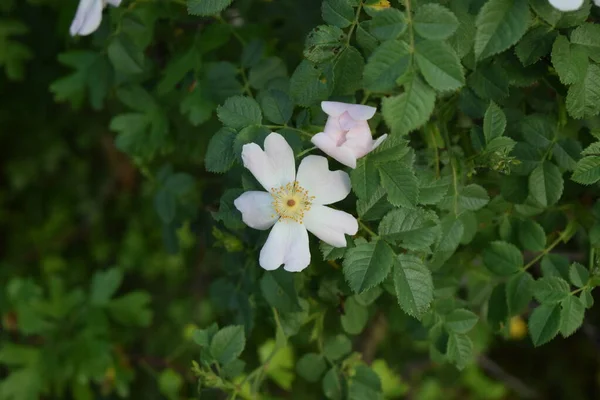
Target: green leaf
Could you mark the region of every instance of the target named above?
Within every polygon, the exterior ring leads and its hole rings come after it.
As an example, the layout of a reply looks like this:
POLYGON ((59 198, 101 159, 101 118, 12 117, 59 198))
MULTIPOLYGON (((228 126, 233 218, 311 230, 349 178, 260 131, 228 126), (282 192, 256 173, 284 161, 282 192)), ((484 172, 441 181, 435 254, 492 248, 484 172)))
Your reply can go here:
POLYGON ((241 58, 241 66, 247 68, 252 67, 258 64, 262 59, 264 55, 265 49, 265 42, 260 39, 253 39, 247 43, 243 48, 241 58))
POLYGON ((578 10, 569 12, 562 12, 552 6, 548 0, 530 0, 529 3, 538 15, 550 25, 557 28, 566 28, 582 24, 588 17, 590 10, 590 2, 585 2, 578 10))
POLYGON ((365 89, 374 92, 387 92, 392 90, 397 86, 396 81, 398 78, 407 72, 410 65, 411 57, 408 46, 404 41, 394 40, 384 42, 378 47, 374 51, 369 58, 364 70, 363 79, 365 89))
POLYGON ((337 367, 333 366, 326 374, 322 381, 322 389, 324 394, 328 399, 333 400, 343 400, 343 387, 344 379, 337 367))
POLYGON ((535 347, 541 346, 554 338, 559 331, 560 325, 560 306, 557 304, 552 305, 544 304, 534 310, 530 317, 528 325, 530 336, 535 347))
MULTIPOLYGON (((0 67, 4 67, 6 76, 11 80, 19 80, 23 79, 25 70, 25 62, 33 58, 33 52, 19 41, 13 39, 13 37, 25 34, 29 32, 28 26, 19 21, 12 19, 2 19, 0 22, 0 43, 3 43, 0 47, 0 67)), ((10 16, 10 12, 9 14, 5 16, 10 16)))
POLYGON ((570 38, 572 43, 582 47, 595 62, 600 62, 600 28, 597 24, 588 22, 577 27, 571 34, 570 38))
POLYGON ((253 98, 242 96, 234 96, 227 99, 223 105, 217 108, 217 114, 221 122, 227 126, 238 130, 246 127, 250 125, 259 125, 262 121, 262 113, 259 105, 253 98))
POLYGON ((320 242, 319 246, 325 260, 334 260, 339 259, 343 257, 347 249, 353 246, 353 239, 348 236, 346 238, 348 243, 347 247, 340 248, 338 247, 334 247, 322 241, 320 242))
POLYGON ((424 4, 416 10, 413 20, 415 32, 422 37, 426 39, 437 40, 443 40, 448 38, 454 34, 458 28, 459 22, 454 13, 445 7, 438 4, 424 4))
POLYGON ((600 178, 600 156, 589 156, 583 158, 577 162, 574 172, 571 179, 576 182, 585 185, 590 185, 596 183, 600 178))
POLYGON ((382 98, 382 113, 385 121, 391 129, 392 134, 406 134, 413 130, 418 128, 427 122, 433 111, 436 99, 435 92, 418 78, 415 74, 407 81, 404 86, 404 92, 399 95, 382 98))
POLYGON ((483 132, 487 143, 498 137, 502 136, 506 128, 507 123, 505 115, 501 108, 497 106, 494 102, 490 102, 489 106, 485 113, 483 125, 483 132))
POLYGON ((565 338, 571 335, 582 325, 585 314, 585 307, 582 301, 577 297, 570 295, 561 302, 560 332, 565 338))
POLYGON ((256 89, 262 89, 266 87, 268 83, 277 78, 287 78, 287 68, 284 61, 278 57, 269 57, 260 61, 250 69, 248 76, 248 81, 251 86, 256 89))
POLYGON ((379 233, 384 239, 399 243, 399 245, 407 249, 414 250, 421 250, 426 249, 436 241, 440 234, 440 226, 436 213, 428 212, 420 208, 414 209, 399 208, 388 213, 381 221, 379 228, 379 233))
POLYGON ((232 0, 187 0, 188 13, 192 15, 208 16, 218 14, 226 8, 231 4, 232 0))
POLYGON ((537 280, 534 284, 534 296, 541 304, 553 304, 558 303, 563 300, 569 295, 570 289, 569 284, 562 278, 552 276, 554 277, 543 277, 537 280))
POLYGON ((558 165, 561 169, 573 171, 576 168, 577 162, 580 158, 581 152, 581 145, 579 141, 575 139, 571 138, 564 138, 555 143, 552 148, 554 159, 558 165))
POLYGON ((488 311, 487 318, 493 330, 498 331, 502 326, 506 324, 508 315, 506 285, 502 283, 494 287, 490 296, 488 303, 488 311))
POLYGON ((373 370, 365 365, 357 365, 354 371, 354 374, 350 376, 349 380, 348 395, 348 400, 383 400, 380 377, 373 370))
POLYGON ((368 320, 368 312, 367 308, 356 301, 354 297, 351 297, 345 301, 344 313, 341 317, 341 324, 345 332, 352 335, 360 334, 363 330, 368 320))
POLYGON ((329 66, 320 67, 314 66, 307 60, 303 60, 298 66, 291 78, 290 83, 290 93, 295 103, 301 106, 308 107, 318 102, 328 98, 333 89, 333 78, 332 71, 329 66))
POLYGON ((101 306, 106 305, 120 286, 123 278, 123 274, 121 270, 117 268, 112 268, 105 271, 99 271, 95 273, 92 279, 90 298, 91 305, 101 306))
POLYGON ((588 269, 582 265, 576 262, 574 262, 569 269, 569 278, 572 284, 579 288, 583 287, 588 283, 590 276, 588 269))
POLYGON ((223 127, 218 131, 214 135, 209 142, 205 157, 205 167, 208 171, 216 173, 223 173, 228 171, 232 167, 235 160, 234 143, 237 133, 236 131, 230 128, 223 127))
POLYGON ((375 164, 367 161, 367 158, 363 158, 357 161, 357 167, 353 170, 352 170, 350 175, 351 179, 352 188, 356 195, 361 199, 367 199, 374 194, 379 186, 379 175, 375 164))
POLYGON ((533 296, 533 291, 534 281, 531 275, 527 272, 522 272, 512 276, 506 283, 506 300, 508 308, 508 312, 510 316, 520 315, 524 311, 526 310, 533 296))
POLYGON ((466 186, 461 189, 458 195, 458 199, 459 213, 460 213, 464 210, 476 211, 484 207, 489 201, 489 196, 486 190, 482 187, 476 184, 471 184, 466 186))
POLYGON ((179 392, 183 386, 184 380, 181 375, 170 368, 165 368, 160 374, 158 378, 158 385, 160 393, 164 395, 167 399, 171 400, 175 400, 179 398, 179 392))
POLYGON ((219 362, 222 366, 227 364, 238 358, 243 351, 246 343, 244 327, 240 325, 228 326, 221 329, 212 338, 210 346, 210 352, 213 358, 219 362))
POLYGON ((187 94, 180 104, 180 110, 181 114, 185 115, 187 114, 189 121, 193 126, 198 126, 206 122, 210 119, 215 108, 215 106, 211 101, 206 98, 204 93, 199 90, 195 90, 191 93, 187 94))
POLYGON ((354 10, 347 0, 324 0, 321 8, 323 20, 327 23, 333 25, 343 28, 349 27, 354 20, 354 10))
POLYGON ((370 25, 370 33, 376 38, 382 41, 398 38, 403 33, 407 26, 404 14, 399 10, 395 8, 386 8, 376 13, 372 19, 370 25))
POLYGON ((457 54, 448 44, 438 41, 431 41, 425 40, 416 44, 415 55, 415 59, 426 81, 435 89, 439 91, 452 91, 462 87, 465 83, 464 73, 457 54))
POLYGON ((448 314, 445 318, 445 324, 449 331, 464 334, 468 333, 476 324, 480 318, 476 314, 468 310, 464 309, 457 309, 448 314))
POLYGON ((267 136, 271 133, 270 129, 264 126, 256 125, 252 125, 244 128, 235 136, 233 148, 234 149, 234 153, 239 162, 242 162, 241 156, 243 149, 243 145, 250 143, 263 143, 267 136))
POLYGON ((471 362, 473 355, 473 344, 470 338, 466 335, 459 333, 451 332, 449 338, 447 348, 447 353, 450 361, 454 363, 459 369, 462 369, 471 362))
POLYGON ((547 26, 539 26, 532 29, 528 32, 524 36, 515 47, 515 53, 523 65, 526 66, 536 63, 541 58, 547 55, 550 51, 557 36, 557 32, 552 29, 554 28, 547 26))
POLYGON ((358 199, 356 207, 359 217, 364 221, 380 220, 385 214, 394 207, 387 201, 387 193, 383 187, 379 186, 372 194, 370 198, 364 199, 358 199))
POLYGON ((343 273, 351 289, 356 293, 361 293, 381 283, 388 275, 394 261, 394 254, 391 248, 383 241, 378 240, 368 243, 362 243, 347 251, 343 264, 343 273))
POLYGON ((590 64, 586 72, 584 79, 576 82, 570 87, 567 95, 566 102, 567 110, 570 116, 576 119, 595 117, 600 111, 600 67, 594 64, 590 64))
POLYGON ((584 50, 580 47, 572 45, 566 37, 562 35, 559 35, 554 42, 552 49, 552 63, 559 77, 560 81, 564 84, 573 84, 583 80, 586 74, 589 64, 587 55, 584 50))
POLYGON ((490 99, 499 102, 501 101, 509 95, 509 80, 506 71, 497 63, 493 63, 493 64, 481 65, 468 77, 467 82, 468 84, 478 96, 484 99, 490 99))
POLYGON ((523 258, 519 249, 512 244, 500 241, 495 241, 490 243, 488 247, 483 250, 483 260, 486 267, 496 275, 505 276, 511 275, 519 271, 523 266, 523 258))
POLYGON ((528 29, 531 17, 527 2, 519 0, 491 0, 486 2, 479 12, 476 22, 476 32, 474 48, 476 58, 480 60, 503 51, 507 49, 519 41, 528 29))
POLYGON ((307 37, 305 45, 304 56, 309 60, 315 63, 322 63, 333 59, 342 49, 346 36, 342 30, 336 26, 328 25, 320 25, 312 30, 307 37))
POLYGON ((288 95, 280 90, 273 89, 265 92, 260 98, 260 103, 266 119, 276 124, 285 125, 290 119, 293 112, 293 105, 288 95))
POLYGON ((545 161, 533 170, 529 178, 529 184, 528 184, 531 197, 538 202, 541 206, 545 207, 553 205, 561 198, 563 191, 563 179, 560 170, 553 164, 547 161, 545 161))
POLYGON ((379 165, 379 169, 382 185, 386 190, 388 194, 388 201, 395 206, 401 206, 409 208, 414 208, 418 200, 418 182, 414 173, 402 162, 392 162, 379 165))
POLYGON ((147 292, 135 291, 110 301, 108 305, 110 315, 118 322, 127 326, 133 326, 146 327, 151 323, 153 313, 149 306, 151 300, 151 296, 147 292))
POLYGON ((415 256, 406 254, 401 254, 396 257, 393 273, 394 285, 399 305, 406 313, 416 318, 420 318, 428 309, 433 298, 433 285, 431 273, 428 268, 424 265, 422 260, 415 256))
POLYGON ((264 297, 270 305, 285 313, 301 311, 301 309, 297 293, 294 282, 294 274, 288 272, 282 269, 279 269, 274 271, 266 271, 261 279, 260 284, 261 290, 264 297))
POLYGON ((524 249, 532 251, 543 251, 546 245, 546 235, 544 230, 542 226, 536 222, 530 219, 522 221, 519 225, 518 237, 521 244, 524 249))
POLYGON ((352 351, 352 343, 348 337, 342 334, 337 335, 329 338, 325 341, 323 349, 323 353, 325 357, 332 361, 336 361, 340 359, 348 354, 352 351))
POLYGON ((566 257, 556 254, 548 254, 543 257, 540 264, 544 277, 548 277, 553 276, 560 277, 566 280, 568 277, 569 261, 566 257))
POLYGON ((355 91, 362 89, 363 85, 362 80, 365 64, 363 57, 357 49, 351 46, 349 46, 341 53, 334 65, 334 82, 335 82, 333 94, 338 95, 353 95, 355 91))
POLYGON ((143 50, 134 44, 134 43, 130 37, 124 34, 119 34, 112 39, 107 49, 108 56, 116 71, 129 75, 138 74, 143 72, 145 62, 143 50))
POLYGON ((314 353, 307 353, 301 357, 298 361, 296 365, 296 370, 298 374, 304 379, 309 382, 317 382, 321 377, 325 371, 327 366, 325 361, 322 355, 314 353))

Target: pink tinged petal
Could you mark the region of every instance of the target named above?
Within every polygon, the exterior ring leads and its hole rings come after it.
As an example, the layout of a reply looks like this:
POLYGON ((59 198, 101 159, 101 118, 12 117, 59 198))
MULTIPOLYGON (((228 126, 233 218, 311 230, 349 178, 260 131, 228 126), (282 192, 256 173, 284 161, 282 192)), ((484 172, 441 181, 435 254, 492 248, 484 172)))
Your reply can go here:
POLYGON ((325 153, 339 162, 343 164, 352 168, 356 168, 356 158, 353 153, 349 148, 343 147, 338 147, 335 141, 325 133, 323 132, 315 135, 311 138, 312 143, 325 153))
POLYGON ((310 255, 307 229, 299 223, 287 221, 279 221, 274 226, 269 235, 267 240, 260 253, 259 262, 260 266, 267 270, 274 270, 283 264, 285 270, 293 272, 303 271, 310 263, 310 255))
POLYGON ((234 206, 242 213, 242 219, 245 224, 254 229, 263 230, 269 229, 275 223, 279 217, 275 211, 272 204, 273 200, 272 196, 268 192, 252 191, 248 191, 239 196, 234 202, 234 206))
POLYGON ((329 101, 322 101, 321 106, 323 111, 330 116, 334 117, 338 117, 348 110, 348 107, 352 105, 346 103, 329 101))
POLYGON ((347 111, 352 118, 357 121, 364 121, 368 120, 374 116, 376 112, 376 108, 374 107, 358 104, 351 104, 347 109, 347 111))
POLYGON ((77 9, 75 17, 70 27, 70 32, 71 36, 81 35, 83 36, 88 35, 97 30, 100 25, 102 18, 102 14, 103 4, 102 0, 81 0, 77 9))
POLYGON ((386 139, 388 135, 386 134, 385 134, 376 139, 376 140, 373 144, 372 150, 371 151, 376 149, 378 146, 382 144, 385 139, 386 139))
POLYGON ((341 146, 350 149, 356 158, 362 157, 370 152, 373 148, 373 141, 370 129, 366 121, 361 121, 355 128, 348 132, 346 136, 347 141, 341 146))
POLYGON ((282 136, 276 133, 271 133, 265 140, 265 145, 266 151, 263 151, 256 143, 252 143, 244 145, 242 151, 242 160, 244 165, 255 177, 264 188, 268 191, 274 188, 293 182, 295 169, 293 151, 282 136))
POLYGON ((582 6, 584 1, 582 0, 549 0, 549 3, 555 8, 561 11, 573 11, 578 9, 582 6))
POLYGON ((345 234, 354 235, 358 232, 358 222, 353 216, 345 212, 337 210, 321 205, 314 205, 305 215, 303 222, 308 230, 323 241, 334 247, 343 247, 347 246, 345 234))
POLYGON ((354 128, 357 124, 361 122, 352 118, 348 112, 343 113, 339 118, 339 122, 340 126, 344 131, 348 131, 354 128))
POLYGON ((325 125, 323 132, 332 138, 336 143, 340 144, 345 141, 345 131, 341 128, 338 117, 329 117, 325 125))
POLYGON ((351 189, 350 179, 347 173, 343 171, 330 171, 328 168, 328 162, 326 157, 310 155, 303 159, 298 169, 297 181, 299 182, 300 186, 307 190, 309 196, 315 196, 311 203, 325 205, 337 202, 343 199, 350 193, 351 189))

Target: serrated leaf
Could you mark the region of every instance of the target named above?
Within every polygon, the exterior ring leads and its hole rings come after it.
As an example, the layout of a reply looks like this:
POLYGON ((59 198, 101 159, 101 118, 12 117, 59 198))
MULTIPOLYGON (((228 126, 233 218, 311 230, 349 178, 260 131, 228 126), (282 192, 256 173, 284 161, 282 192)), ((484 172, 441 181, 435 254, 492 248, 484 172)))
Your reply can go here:
POLYGON ((253 88, 260 89, 267 87, 268 83, 277 78, 287 78, 287 68, 285 63, 280 57, 268 57, 260 61, 250 69, 248 76, 248 82, 253 88))
POLYGON ((486 2, 479 12, 476 22, 477 31, 476 32, 474 48, 476 58, 480 60, 503 51, 516 43, 526 32, 530 22, 531 17, 527 2, 519 0, 491 0, 486 2))
POLYGON ((352 7, 347 0, 324 0, 321 8, 323 20, 327 23, 342 28, 350 26, 354 19, 354 12, 352 7))
POLYGON ((574 172, 571 179, 576 182, 585 185, 590 185, 596 183, 600 178, 600 156, 589 156, 583 158, 577 162, 574 172))
POLYGON ((445 318, 445 324, 449 331, 461 334, 466 334, 475 326, 479 319, 477 315, 471 311, 464 309, 457 309, 448 314, 445 318))
POLYGON ((483 127, 483 132, 486 139, 488 143, 495 138, 502 136, 506 128, 507 123, 505 113, 492 101, 486 111, 484 118, 483 127))
POLYGON ((337 367, 333 366, 325 375, 322 381, 322 390, 326 398, 333 400, 343 400, 343 391, 345 386, 345 382, 344 378, 341 374, 337 367))
POLYGON ((262 113, 259 105, 253 98, 242 96, 234 96, 227 99, 223 105, 218 107, 217 112, 220 121, 227 126, 238 130, 246 127, 250 125, 257 125, 261 123, 262 119, 262 113))
POLYGON ((483 252, 483 260, 486 267, 496 275, 505 276, 511 275, 519 271, 523 266, 523 257, 519 249, 512 244, 500 241, 493 241, 483 252))
POLYGON ((377 240, 372 242, 358 244, 353 248, 347 251, 343 264, 343 269, 344 275, 351 289, 356 293, 361 293, 381 283, 388 275, 394 261, 394 254, 392 250, 384 241, 377 240))
POLYGON ((600 63, 600 26, 594 23, 587 22, 577 27, 571 34, 570 38, 572 43, 582 47, 593 60, 600 63))
POLYGON ((526 271, 514 275, 508 280, 505 287, 506 289, 506 301, 507 303, 509 316, 520 315, 528 306, 532 298, 534 281, 531 275, 526 271))
POLYGON ((348 396, 348 400, 383 400, 380 377, 372 369, 365 365, 357 365, 352 376, 349 379, 348 396))
POLYGON ((407 27, 404 15, 401 11, 395 8, 387 8, 376 13, 374 17, 373 17, 369 26, 371 34, 376 38, 382 41, 387 40, 394 39, 401 35, 407 27))
POLYGON ((414 76, 404 84, 404 93, 399 95, 390 97, 384 97, 382 101, 382 112, 384 119, 391 130, 392 134, 406 134, 413 130, 418 128, 427 122, 433 111, 436 99, 435 92, 417 77, 414 76))
POLYGON ((576 168, 577 162, 580 158, 581 152, 582 154, 580 141, 570 138, 564 138, 556 142, 552 148, 554 159, 559 167, 565 170, 573 171, 576 168))
POLYGON ((379 228, 379 233, 384 239, 398 242, 400 246, 412 250, 421 250, 429 248, 437 239, 440 234, 440 226, 437 216, 420 208, 414 209, 399 208, 388 213, 381 221, 379 228))
POLYGON ((537 280, 534 284, 534 296, 541 304, 553 304, 558 303, 566 298, 569 294, 570 288, 568 283, 563 278, 551 276, 553 277, 543 277, 537 280))
POLYGON ((576 82, 570 87, 567 95, 566 102, 567 110, 570 116, 576 119, 595 117, 600 111, 600 67, 594 64, 590 64, 587 69, 584 79, 576 82))
POLYGON ((345 34, 339 27, 330 25, 320 25, 312 30, 307 37, 305 45, 304 56, 309 60, 315 63, 322 63, 331 60, 342 50, 343 42, 346 38, 345 34))
POLYGON ((559 304, 550 305, 544 304, 535 309, 529 318, 528 329, 534 346, 538 347, 552 340, 558 333, 560 326, 560 313, 561 313, 559 304))
POLYGON ((467 82, 470 88, 480 97, 484 99, 490 99, 499 102, 501 101, 509 95, 509 79, 505 70, 497 63, 493 63, 486 65, 479 65, 477 69, 468 77, 467 82))
POLYGON ((424 4, 416 10, 413 20, 415 32, 422 37, 426 39, 437 40, 443 40, 448 38, 454 34, 458 28, 459 22, 454 13, 445 7, 438 4, 424 4))
POLYGON ((143 72, 145 63, 143 49, 137 46, 129 36, 124 34, 119 34, 112 39, 107 49, 107 54, 116 71, 129 75, 138 74, 143 72))
POLYGON ((574 333, 583 323, 585 312, 585 306, 579 298, 574 296, 569 296, 561 302, 560 332, 563 337, 568 337, 574 333))
POLYGON ((266 271, 261 279, 260 284, 261 290, 264 297, 270 305, 276 308, 283 313, 296 312, 301 310, 301 308, 294 282, 294 276, 295 275, 281 269, 273 271, 266 271))
POLYGON ((229 170, 232 166, 235 160, 234 143, 237 133, 235 130, 224 127, 217 132, 211 139, 208 145, 205 157, 205 167, 208 171, 218 173, 223 173, 229 170))
POLYGON ((387 201, 387 193, 383 187, 379 186, 372 194, 371 197, 364 199, 358 199, 356 206, 358 214, 363 221, 379 220, 389 211, 394 207, 387 201))
POLYGON ((243 326, 237 326, 228 326, 218 331, 212 338, 210 346, 210 352, 213 358, 218 361, 222 366, 234 360, 243 352, 245 345, 245 335, 243 326))
POLYGON ((356 335, 362 332, 368 320, 368 312, 367 308, 356 301, 353 296, 345 301, 344 313, 341 317, 341 325, 345 332, 351 335, 356 335))
POLYGON ((581 288, 585 286, 588 282, 590 275, 588 269, 582 265, 576 262, 574 262, 569 268, 569 278, 571 283, 576 287, 581 288))
POLYGON ((433 298, 433 284, 431 274, 429 270, 418 257, 406 254, 397 255, 393 271, 394 285, 399 305, 409 315, 419 318, 427 311, 433 298))
POLYGON ((488 310, 487 319, 493 330, 497 331, 507 322, 508 313, 506 285, 502 283, 494 287, 488 301, 488 310))
POLYGON ((379 171, 381 178, 382 185, 387 192, 388 196, 388 201, 395 206, 401 206, 409 208, 414 208, 418 200, 418 182, 414 173, 402 162, 392 162, 379 165, 379 171))
POLYGON ((326 363, 322 355, 314 353, 307 353, 299 359, 296 365, 296 372, 304 379, 309 382, 317 382, 321 377, 325 371, 326 367, 326 363))
POLYGON ((544 207, 553 205, 561 198, 563 191, 563 179, 560 170, 553 164, 547 161, 546 161, 534 169, 529 178, 529 189, 531 197, 544 207))
POLYGON ((365 65, 364 59, 360 53, 356 48, 350 46, 343 50, 337 59, 334 66, 334 86, 333 95, 347 95, 352 94, 363 87, 362 79, 365 65))
POLYGON ((379 185, 379 175, 376 166, 373 162, 370 162, 370 158, 362 158, 357 163, 357 167, 351 171, 350 177, 351 179, 352 188, 356 195, 361 199, 369 199, 375 192, 379 185))
POLYGON ((541 225, 534 221, 529 219, 522 221, 519 225, 518 237, 521 244, 524 249, 532 251, 541 251, 545 249, 546 243, 546 237, 545 232, 541 225))
POLYGON ((352 351, 352 343, 348 337, 342 334, 337 335, 326 339, 323 348, 323 355, 332 361, 336 361, 348 354, 352 351))
POLYGON ((375 92, 386 92, 390 91, 397 86, 396 81, 399 77, 406 73, 410 65, 411 57, 408 46, 404 41, 394 40, 384 42, 378 47, 374 51, 369 58, 364 70, 363 80, 365 89, 375 92))
POLYGON ((320 101, 327 99, 333 90, 333 73, 330 65, 322 67, 313 66, 308 60, 303 60, 298 66, 294 72, 290 80, 290 94, 295 103, 304 107, 308 107, 320 101))
POLYGON ((457 54, 449 45, 443 42, 430 40, 425 40, 416 44, 415 53, 415 59, 418 66, 426 81, 435 89, 439 91, 451 91, 462 87, 465 83, 464 73, 457 54))
POLYGON ((549 53, 552 47, 557 34, 552 27, 546 26, 539 26, 532 29, 528 32, 524 36, 515 47, 515 53, 523 65, 526 66, 536 63, 541 58, 549 53))
POLYGON ((95 273, 92 279, 90 298, 90 304, 97 306, 102 306, 108 304, 109 300, 115 293, 121 284, 123 278, 123 274, 121 270, 117 268, 112 268, 105 271, 99 271, 95 273))
POLYGON ((192 15, 208 16, 217 14, 226 8, 231 4, 232 0, 187 0, 188 13, 192 15))
POLYGON ((266 119, 276 124, 285 125, 291 118, 293 111, 293 105, 288 95, 280 90, 275 89, 271 90, 267 90, 260 98, 260 103, 266 119))
POLYGON ((449 337, 448 342, 447 349, 447 353, 450 360, 452 362, 456 365, 458 369, 463 369, 471 360, 473 356, 473 344, 470 338, 466 335, 452 332, 449 337))
POLYGON ((587 55, 583 49, 577 46, 573 46, 565 36, 559 35, 554 42, 551 55, 552 63, 558 75, 561 82, 565 84, 572 84, 584 79, 589 64, 587 55))

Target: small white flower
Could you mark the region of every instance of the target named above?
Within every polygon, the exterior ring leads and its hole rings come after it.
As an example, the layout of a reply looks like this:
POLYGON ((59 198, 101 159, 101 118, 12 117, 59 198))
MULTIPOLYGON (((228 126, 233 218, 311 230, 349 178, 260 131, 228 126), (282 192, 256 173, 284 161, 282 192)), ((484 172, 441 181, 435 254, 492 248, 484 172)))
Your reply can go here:
POLYGON ((109 4, 115 7, 119 6, 122 0, 80 0, 75 16, 70 27, 70 32, 71 36, 81 35, 83 36, 88 35, 97 30, 100 25, 102 18, 102 11, 106 4, 109 4))
MULTIPOLYGON (((555 8, 559 10, 564 12, 569 11, 573 11, 577 10, 583 5, 584 1, 585 0, 549 0, 549 3, 555 8)), ((600 0, 595 0, 595 1, 597 5, 600 0)))
POLYGON ((351 214, 324 206, 342 200, 349 194, 351 187, 349 176, 343 171, 329 171, 327 158, 320 156, 307 156, 301 162, 296 173, 293 150, 280 134, 272 133, 264 141, 264 151, 255 143, 243 145, 242 158, 244 165, 268 192, 250 191, 244 193, 234 201, 235 207, 241 212, 244 223, 255 229, 266 230, 273 227, 260 253, 259 263, 265 270, 275 270, 283 263, 285 270, 295 272, 305 269, 311 263, 307 230, 325 242, 335 247, 346 247, 345 234, 354 235, 358 229, 358 222, 351 214))
POLYGON ((341 163, 355 169, 357 159, 366 155, 380 145, 388 135, 383 135, 375 141, 373 140, 370 128, 367 121, 375 114, 376 108, 363 105, 325 101, 320 104, 324 112, 329 115, 323 132, 316 134, 312 139, 312 143, 324 152, 341 163))

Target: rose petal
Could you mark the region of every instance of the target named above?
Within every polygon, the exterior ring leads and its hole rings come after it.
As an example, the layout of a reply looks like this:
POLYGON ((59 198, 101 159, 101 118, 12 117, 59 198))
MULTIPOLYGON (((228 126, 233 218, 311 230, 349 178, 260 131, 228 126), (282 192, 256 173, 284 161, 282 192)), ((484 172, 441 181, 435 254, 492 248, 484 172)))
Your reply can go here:
POLYGON ((74 18, 70 27, 70 34, 73 36, 80 35, 84 36, 92 33, 97 30, 100 25, 102 18, 102 14, 103 4, 102 0, 81 0, 79 4, 74 18))
POLYGON ((105 0, 105 2, 113 6, 113 7, 117 7, 121 5, 120 4, 122 0, 105 0))
POLYGON ((356 158, 353 153, 349 148, 336 146, 336 144, 326 133, 322 132, 315 135, 311 138, 312 143, 325 153, 339 162, 347 166, 352 168, 356 168, 356 158))
POLYGON ((349 104, 340 102, 326 101, 322 101, 321 106, 323 111, 330 116, 335 117, 340 117, 343 113, 347 111, 349 104))
POLYGON ((304 158, 301 163, 298 169, 297 180, 302 187, 307 190, 309 196, 314 196, 313 204, 320 204, 325 205, 337 202, 345 198, 350 192, 351 188, 350 179, 347 173, 343 171, 330 171, 328 167, 328 162, 325 157, 312 155, 304 158))
POLYGON ((377 109, 374 107, 358 104, 351 104, 347 109, 347 111, 354 120, 361 121, 365 121, 371 119, 375 114, 377 109))
POLYGON ((375 150, 378 146, 382 144, 385 139, 386 139, 388 135, 386 134, 385 134, 376 139, 376 140, 373 144, 371 151, 375 150))
POLYGON ((583 4, 583 0, 549 0, 549 3, 555 8, 561 11, 573 11, 579 9, 583 4))
POLYGON ((358 232, 358 222, 351 214, 320 205, 313 205, 310 210, 306 213, 303 221, 307 229, 321 240, 335 247, 346 247, 346 242, 345 234, 354 235, 358 232))
POLYGON ((259 263, 261 267, 267 270, 272 270, 277 269, 282 263, 287 271, 296 272, 303 270, 310 264, 310 255, 307 229, 299 223, 287 221, 278 221, 274 226, 269 235, 267 240, 260 253, 259 263))
POLYGON ((239 196, 234 202, 235 207, 242 213, 242 219, 245 224, 252 228, 260 230, 265 230, 271 227, 276 222, 279 217, 275 211, 272 204, 273 200, 272 196, 268 192, 252 191, 248 191, 239 196))
POLYGON ((360 121, 355 127, 346 134, 346 142, 341 146, 347 148, 351 150, 355 158, 359 158, 362 157, 368 153, 373 149, 373 141, 371 132, 369 127, 366 121, 360 121))
POLYGON ((256 143, 244 144, 242 151, 242 160, 244 165, 255 177, 264 188, 268 191, 275 187, 281 186, 294 181, 295 169, 293 151, 282 136, 276 133, 271 133, 265 140, 265 152, 256 143))

